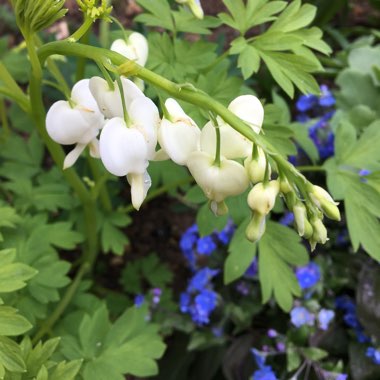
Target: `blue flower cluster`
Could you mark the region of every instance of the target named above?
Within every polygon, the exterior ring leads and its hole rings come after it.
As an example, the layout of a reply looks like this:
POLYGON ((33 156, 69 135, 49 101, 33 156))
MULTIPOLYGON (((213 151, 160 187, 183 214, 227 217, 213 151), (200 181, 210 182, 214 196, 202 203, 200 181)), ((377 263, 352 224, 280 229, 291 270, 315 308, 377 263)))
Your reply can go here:
POLYGON ((370 338, 365 335, 363 327, 357 317, 356 312, 356 306, 350 297, 344 295, 336 298, 335 304, 337 309, 342 310, 344 314, 343 318, 346 325, 350 327, 354 332, 359 343, 363 343, 370 342, 370 338))
POLYGON ((180 242, 180 248, 183 254, 186 259, 191 270, 195 272, 198 267, 197 262, 199 257, 204 255, 209 256, 217 250, 218 246, 218 242, 223 245, 227 245, 230 241, 235 231, 235 226, 230 220, 222 231, 202 237, 200 237, 197 224, 195 224, 188 228, 181 237, 180 242))
POLYGON ((276 374, 274 372, 271 366, 265 364, 266 358, 265 354, 262 353, 255 349, 252 349, 251 351, 255 359, 258 368, 253 374, 251 378, 251 380, 277 380, 276 374))
POLYGON ((296 108, 300 112, 297 116, 297 121, 304 123, 308 122, 312 119, 318 117, 317 121, 309 127, 309 137, 312 139, 316 146, 322 159, 326 159, 334 154, 334 135, 329 126, 329 121, 336 111, 331 108, 335 105, 335 99, 328 87, 325 85, 320 86, 321 94, 319 97, 315 95, 303 95, 299 97, 296 104, 296 108))
POLYGON ((208 324, 210 321, 210 315, 217 305, 218 294, 213 291, 212 279, 220 272, 216 270, 205 267, 196 272, 189 282, 186 291, 181 293, 180 298, 180 309, 182 313, 189 314, 194 322, 200 326, 208 324))

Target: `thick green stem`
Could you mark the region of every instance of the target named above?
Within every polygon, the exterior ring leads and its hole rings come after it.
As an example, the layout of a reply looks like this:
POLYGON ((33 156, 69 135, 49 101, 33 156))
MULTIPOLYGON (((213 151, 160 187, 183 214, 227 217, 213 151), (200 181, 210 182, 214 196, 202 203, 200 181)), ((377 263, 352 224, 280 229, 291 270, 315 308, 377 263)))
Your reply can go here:
POLYGON ((0 119, 3 131, 3 134, 2 139, 6 140, 8 137, 10 133, 8 121, 6 113, 6 108, 4 100, 0 95, 0 119))
POLYGON ((64 295, 53 312, 50 316, 44 323, 34 336, 32 340, 33 344, 35 344, 50 331, 55 324, 59 319, 64 312, 74 296, 80 284, 82 279, 86 272, 91 268, 91 264, 86 262, 81 265, 74 279, 71 284, 66 291, 64 295))
MULTIPOLYGON (((42 98, 42 92, 41 88, 42 80, 42 69, 35 48, 33 37, 26 36, 26 41, 29 55, 32 66, 32 72, 30 78, 30 95, 32 115, 34 119, 37 129, 51 156, 60 169, 62 168, 65 154, 61 147, 50 138, 45 127, 45 110, 42 98)), ((97 253, 97 230, 96 221, 95 202, 90 193, 87 189, 74 169, 71 168, 63 171, 63 175, 78 197, 83 205, 85 225, 84 225, 86 240, 86 248, 83 256, 85 260, 92 264, 95 260, 97 253)))

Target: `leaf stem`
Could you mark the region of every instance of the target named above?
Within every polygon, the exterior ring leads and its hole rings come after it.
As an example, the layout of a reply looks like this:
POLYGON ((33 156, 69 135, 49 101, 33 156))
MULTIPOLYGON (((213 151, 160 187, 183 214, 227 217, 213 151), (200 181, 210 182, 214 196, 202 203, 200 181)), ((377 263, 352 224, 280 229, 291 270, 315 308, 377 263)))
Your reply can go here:
POLYGON ((67 289, 65 293, 51 315, 44 323, 34 336, 31 343, 35 344, 43 337, 49 332, 62 315, 70 303, 76 292, 80 284, 82 279, 86 272, 90 270, 91 264, 86 262, 81 265, 76 275, 70 286, 67 289))
POLYGON ((299 171, 304 172, 322 172, 327 170, 322 166, 315 166, 311 165, 309 166, 298 166, 296 167, 299 171))

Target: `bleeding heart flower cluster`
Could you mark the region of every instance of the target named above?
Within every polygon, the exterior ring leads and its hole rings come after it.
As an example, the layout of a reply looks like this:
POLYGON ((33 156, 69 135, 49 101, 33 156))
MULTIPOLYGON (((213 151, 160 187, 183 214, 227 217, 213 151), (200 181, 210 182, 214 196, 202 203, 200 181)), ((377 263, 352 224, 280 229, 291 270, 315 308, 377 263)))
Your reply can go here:
MULTIPOLYGON (((132 205, 139 210, 151 185, 151 180, 147 170, 150 161, 168 159, 187 168, 210 202, 210 208, 217 215, 227 214, 228 209, 225 202, 226 197, 239 195, 252 186, 247 198, 248 205, 252 211, 252 218, 246 230, 246 237, 253 241, 259 240, 265 231, 266 217, 272 209, 279 194, 283 196, 294 215, 296 226, 300 235, 309 239, 313 248, 316 243, 326 243, 327 232, 322 222, 322 212, 330 218, 339 220, 339 210, 329 194, 321 188, 309 184, 309 202, 315 210, 311 214, 286 178, 271 179, 272 169, 265 152, 216 115, 200 129, 191 117, 187 115, 176 100, 169 98, 164 104, 162 121, 157 107, 134 82, 124 77, 114 82, 97 77, 80 81, 73 87, 70 100, 54 102, 47 114, 46 123, 47 131, 53 140, 64 145, 76 145, 64 160, 64 168, 71 167, 88 145, 91 156, 101 159, 106 169, 115 176, 126 176, 131 188, 132 205)), ((235 98, 227 108, 256 133, 260 133, 264 117, 264 109, 258 98, 252 95, 243 95, 235 98)), ((133 33, 125 44, 113 48, 125 48, 124 54, 132 59, 146 61, 146 46, 141 43, 139 35, 133 33), (131 46, 139 46, 134 51, 131 46)))

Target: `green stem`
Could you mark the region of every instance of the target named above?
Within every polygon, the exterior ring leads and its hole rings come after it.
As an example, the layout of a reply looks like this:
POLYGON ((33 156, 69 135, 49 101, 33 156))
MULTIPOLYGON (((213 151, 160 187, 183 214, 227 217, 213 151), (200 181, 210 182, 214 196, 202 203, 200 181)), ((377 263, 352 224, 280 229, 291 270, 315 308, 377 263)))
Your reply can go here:
POLYGON ((28 98, 21 89, 16 82, 3 63, 0 60, 0 79, 3 83, 4 87, 2 87, 2 93, 6 96, 17 102, 17 103, 25 112, 29 113, 29 100, 28 98))
MULTIPOLYGON (((42 67, 38 58, 35 48, 34 40, 33 36, 25 36, 30 60, 32 67, 32 71, 30 77, 30 94, 32 115, 39 133, 51 156, 60 169, 63 167, 63 163, 65 156, 63 149, 50 138, 46 130, 45 123, 46 114, 42 98, 42 67)), ((84 259, 92 265, 94 262, 98 252, 98 244, 96 220, 96 205, 94 200, 73 167, 63 171, 63 175, 80 200, 83 206, 84 216, 84 227, 86 239, 86 248, 83 255, 84 259)))
POLYGON ((4 100, 1 96, 0 99, 0 113, 1 123, 3 130, 3 134, 2 138, 5 140, 7 139, 10 134, 10 131, 7 116, 6 112, 6 108, 4 100))
POLYGON ((62 315, 70 303, 77 291, 82 279, 85 274, 89 270, 91 266, 89 263, 86 262, 81 265, 74 279, 71 284, 67 289, 61 300, 53 312, 50 316, 36 333, 32 339, 32 343, 35 344, 43 337, 49 332, 62 315))
POLYGON ((91 17, 86 17, 82 25, 70 36, 66 39, 72 43, 78 41, 86 34, 91 27, 93 23, 93 19, 89 18, 91 17))
MULTIPOLYGON (((82 57, 80 57, 77 62, 76 75, 76 82, 77 82, 84 78, 85 74, 86 62, 87 61, 86 58, 82 57)), ((85 33, 82 40, 83 40, 83 43, 88 44, 90 40, 89 41, 90 33, 91 29, 89 28, 85 33)))
POLYGON ((324 167, 320 166, 315 166, 309 165, 311 166, 298 166, 296 167, 299 171, 304 172, 319 172, 326 171, 326 169, 324 167))
POLYGON ((100 200, 102 204, 104 209, 107 211, 111 211, 112 209, 112 205, 107 188, 106 182, 107 176, 104 177, 100 172, 99 167, 99 160, 96 160, 91 157, 88 157, 88 163, 89 165, 95 181, 97 186, 99 184, 100 188, 98 189, 98 193, 100 197, 100 200))

